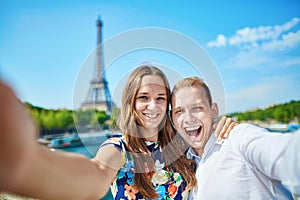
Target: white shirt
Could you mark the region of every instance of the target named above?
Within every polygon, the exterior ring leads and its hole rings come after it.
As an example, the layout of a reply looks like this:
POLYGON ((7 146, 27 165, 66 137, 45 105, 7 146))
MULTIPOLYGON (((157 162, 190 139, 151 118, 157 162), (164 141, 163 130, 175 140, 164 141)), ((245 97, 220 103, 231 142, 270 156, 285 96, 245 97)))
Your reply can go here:
POLYGON ((190 148, 187 154, 188 158, 193 158, 198 162, 196 171, 197 185, 191 192, 190 199, 209 200, 223 199, 238 200, 251 199, 255 200, 282 199, 293 199, 291 194, 286 188, 295 194, 300 195, 300 134, 293 134, 271 133, 259 127, 248 124, 241 124, 234 128, 231 132, 228 139, 224 140, 222 144, 216 142, 213 133, 205 147, 202 158, 196 156, 195 152, 190 148))

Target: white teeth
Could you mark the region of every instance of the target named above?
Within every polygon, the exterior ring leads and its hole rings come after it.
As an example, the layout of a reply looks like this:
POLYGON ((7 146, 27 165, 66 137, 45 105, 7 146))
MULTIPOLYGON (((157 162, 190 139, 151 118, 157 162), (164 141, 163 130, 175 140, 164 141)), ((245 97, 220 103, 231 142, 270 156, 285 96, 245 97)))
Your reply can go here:
POLYGON ((151 119, 156 119, 154 118, 158 117, 158 114, 153 115, 155 114, 151 115, 149 114, 145 114, 145 116, 151 119))
POLYGON ((186 134, 193 138, 196 137, 197 137, 197 136, 199 132, 198 132, 201 127, 197 126, 193 126, 195 127, 187 127, 183 128, 185 129, 186 134))
POLYGON ((193 131, 198 130, 199 127, 188 127, 184 129, 186 129, 186 131, 193 131))

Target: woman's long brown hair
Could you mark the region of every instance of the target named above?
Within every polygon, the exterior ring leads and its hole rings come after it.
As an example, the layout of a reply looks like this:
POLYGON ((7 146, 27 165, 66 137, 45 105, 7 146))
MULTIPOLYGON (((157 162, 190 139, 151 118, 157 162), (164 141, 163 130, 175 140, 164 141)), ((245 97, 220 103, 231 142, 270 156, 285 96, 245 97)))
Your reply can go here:
MULTIPOLYGON (((134 168, 135 172, 134 177, 134 186, 145 198, 157 198, 159 196, 155 190, 151 181, 152 176, 156 170, 154 162, 148 149, 144 138, 140 137, 139 131, 138 116, 135 110, 135 99, 142 82, 142 78, 147 75, 158 75, 163 79, 166 89, 168 105, 170 101, 170 89, 169 84, 165 75, 161 70, 153 66, 144 65, 135 69, 131 74, 124 89, 122 99, 122 106, 119 118, 118 119, 118 126, 124 134, 125 141, 128 149, 132 154, 134 159, 134 168)), ((193 160, 187 159, 183 151, 180 147, 181 142, 176 135, 176 132, 172 125, 168 116, 169 106, 167 105, 165 118, 161 123, 158 130, 158 141, 160 144, 163 151, 163 157, 166 164, 166 168, 171 171, 173 170, 179 173, 187 183, 187 189, 190 189, 196 185, 195 169, 196 165, 193 160)))

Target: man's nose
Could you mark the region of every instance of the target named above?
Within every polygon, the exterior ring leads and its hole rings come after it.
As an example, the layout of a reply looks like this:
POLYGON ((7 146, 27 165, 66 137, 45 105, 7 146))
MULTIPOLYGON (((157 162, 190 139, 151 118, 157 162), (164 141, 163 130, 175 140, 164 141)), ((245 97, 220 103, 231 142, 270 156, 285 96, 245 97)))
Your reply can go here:
POLYGON ((186 111, 184 116, 183 117, 183 121, 184 119, 185 123, 189 123, 187 124, 195 122, 196 120, 195 116, 189 111, 186 111))

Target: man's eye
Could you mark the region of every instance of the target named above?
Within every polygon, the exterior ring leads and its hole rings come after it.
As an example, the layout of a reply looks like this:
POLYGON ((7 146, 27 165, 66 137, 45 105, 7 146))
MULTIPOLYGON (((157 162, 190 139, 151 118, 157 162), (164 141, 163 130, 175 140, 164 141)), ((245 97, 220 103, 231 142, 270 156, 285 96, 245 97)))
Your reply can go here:
POLYGON ((178 114, 182 113, 182 110, 176 110, 175 109, 174 114, 178 114))
POLYGON ((195 107, 194 106, 192 110, 197 111, 201 111, 202 109, 202 107, 198 106, 195 107))

